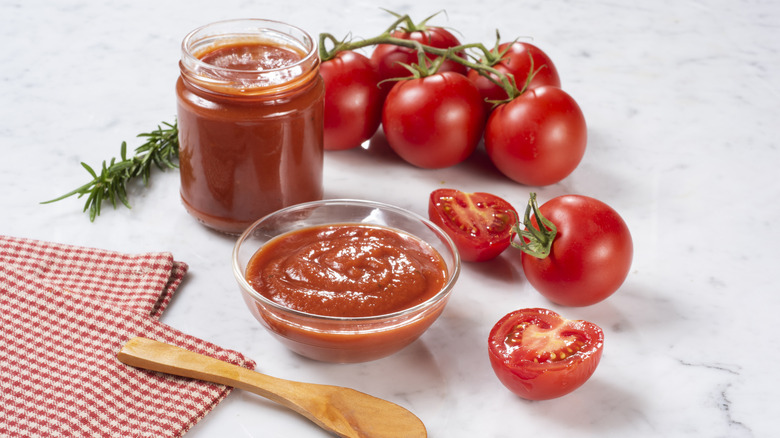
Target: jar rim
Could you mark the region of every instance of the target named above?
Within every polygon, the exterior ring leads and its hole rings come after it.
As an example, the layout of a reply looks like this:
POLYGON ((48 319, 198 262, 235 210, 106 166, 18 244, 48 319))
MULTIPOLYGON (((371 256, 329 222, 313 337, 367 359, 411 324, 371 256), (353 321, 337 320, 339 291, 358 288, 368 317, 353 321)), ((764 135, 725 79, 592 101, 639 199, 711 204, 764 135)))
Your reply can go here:
POLYGON ((201 83, 219 86, 225 86, 235 82, 241 88, 265 87, 269 85, 280 85, 306 75, 319 64, 318 44, 308 33, 299 27, 275 20, 250 18, 246 19, 232 19, 213 22, 194 29, 185 36, 181 44, 181 67, 188 77, 201 83), (219 66, 202 61, 198 55, 231 41, 267 41, 301 52, 301 58, 284 66, 259 70, 247 70, 219 66))

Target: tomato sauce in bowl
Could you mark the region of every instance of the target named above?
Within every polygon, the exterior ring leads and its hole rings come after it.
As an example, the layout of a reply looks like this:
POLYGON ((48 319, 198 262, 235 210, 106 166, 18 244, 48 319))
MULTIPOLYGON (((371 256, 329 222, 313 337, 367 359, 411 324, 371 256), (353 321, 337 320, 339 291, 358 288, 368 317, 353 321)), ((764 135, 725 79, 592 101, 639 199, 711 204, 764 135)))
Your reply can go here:
POLYGON ((445 232, 425 219, 403 209, 369 201, 327 200, 302 204, 281 210, 265 217, 244 232, 237 242, 233 254, 234 273, 250 311, 277 339, 294 352, 313 359, 331 362, 359 362, 377 359, 398 351, 417 339, 442 313, 459 273, 460 261, 456 248, 445 232))
POLYGON ((447 279, 447 267, 441 256, 427 244, 416 237, 385 227, 356 224, 335 224, 305 228, 282 235, 265 244, 251 259, 246 271, 246 277, 252 287, 267 298, 291 309, 312 314, 342 317, 376 316, 404 310, 425 302, 441 290, 447 279))

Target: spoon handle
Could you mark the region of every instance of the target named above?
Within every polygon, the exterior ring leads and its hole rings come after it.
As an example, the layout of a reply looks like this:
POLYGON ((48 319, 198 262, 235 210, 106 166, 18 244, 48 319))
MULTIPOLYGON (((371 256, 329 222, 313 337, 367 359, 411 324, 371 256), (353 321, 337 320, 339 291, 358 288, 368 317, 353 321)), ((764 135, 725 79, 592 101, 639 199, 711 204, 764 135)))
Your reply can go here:
POLYGON ((295 395, 290 393, 288 387, 295 387, 298 382, 287 381, 260 373, 176 346, 142 337, 136 337, 131 339, 125 344, 117 355, 118 359, 125 364, 154 371, 207 381, 250 391, 259 395, 296 410, 296 405, 288 400, 295 395))
POLYGON ((140 368, 217 383, 250 391, 287 407, 306 417, 324 429, 345 438, 374 437, 426 437, 427 433, 422 422, 409 411, 395 404, 348 388, 291 381, 273 377, 175 346, 141 337, 129 339, 116 356, 123 363, 140 368))

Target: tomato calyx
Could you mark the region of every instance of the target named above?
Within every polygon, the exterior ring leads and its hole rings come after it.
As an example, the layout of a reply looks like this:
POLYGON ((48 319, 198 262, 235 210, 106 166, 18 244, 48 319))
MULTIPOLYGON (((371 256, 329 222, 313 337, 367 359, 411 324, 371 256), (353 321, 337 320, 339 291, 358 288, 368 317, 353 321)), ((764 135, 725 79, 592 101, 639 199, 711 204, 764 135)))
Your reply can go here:
POLYGON ((485 97, 486 103, 492 105, 492 110, 500 105, 509 103, 532 88, 536 88, 542 85, 552 85, 560 88, 560 82, 557 71, 548 56, 537 47, 518 38, 510 42, 502 43, 500 34, 497 30, 495 44, 491 50, 483 52, 480 57, 475 57, 475 62, 484 66, 499 70, 507 77, 508 81, 501 77, 495 77, 486 69, 473 69, 469 72, 469 76, 477 85, 485 97), (496 91, 503 90, 503 95, 496 91))
MULTIPOLYGON (((487 100, 487 102, 496 106, 508 103, 524 93, 529 89, 533 80, 546 65, 543 65, 535 69, 533 56, 528 52, 529 64, 529 71, 523 84, 522 87, 518 87, 515 77, 511 74, 504 75, 508 79, 508 83, 504 83, 504 78, 500 78, 498 82, 493 78, 484 70, 478 70, 479 74, 487 78, 503 88, 507 95, 506 99, 496 100, 487 100)), ((491 54, 479 62, 487 66, 492 67, 504 60, 506 54, 511 48, 511 44, 507 45, 504 49, 499 51, 497 42, 495 48, 489 52, 491 54)))
MULTIPOLYGON (((517 93, 513 98, 523 94, 530 88, 530 85, 534 78, 542 69, 547 67, 546 65, 542 65, 537 69, 534 68, 534 60, 532 54, 528 52, 529 64, 529 71, 522 89, 516 89, 517 93)), ((506 48, 509 50, 509 47, 506 48)))
POLYGON ((519 219, 514 226, 515 233, 520 237, 517 241, 512 240, 512 246, 519 249, 529 255, 542 259, 548 257, 551 251, 553 242, 557 233, 557 228, 553 223, 543 216, 539 210, 536 193, 532 192, 524 214, 523 225, 526 229, 521 229, 519 219), (533 221, 530 214, 533 212, 533 221))
POLYGON ((501 43, 501 39, 500 32, 496 29, 496 41, 493 48, 485 52, 479 62, 484 65, 492 67, 499 63, 505 59, 506 54, 510 50, 511 46, 509 45, 502 50, 500 47, 501 43))
POLYGON ((446 11, 442 10, 435 13, 429 16, 420 22, 419 23, 415 23, 408 14, 400 14, 381 7, 381 9, 396 17, 397 19, 387 30, 387 32, 391 32, 394 30, 401 30, 408 33, 417 32, 424 32, 429 29, 427 22, 436 16, 443 13, 446 15, 446 11))
POLYGON ((500 49, 500 34, 498 30, 496 32, 496 41, 494 47, 490 50, 483 50, 482 57, 477 60, 476 64, 485 67, 481 69, 475 69, 479 74, 503 89, 507 96, 504 100, 486 100, 495 107, 501 104, 507 103, 522 93, 525 89, 525 86, 522 90, 518 89, 515 77, 511 74, 507 74, 496 76, 493 75, 493 71, 498 71, 494 67, 505 59, 506 55, 512 46, 508 44, 504 49, 500 49))
POLYGON ((412 79, 418 79, 431 76, 437 73, 446 58, 444 57, 438 57, 432 60, 426 56, 425 51, 420 50, 417 52, 418 62, 413 64, 398 63, 403 67, 410 72, 410 76, 406 77, 389 78, 379 82, 381 84, 387 82, 394 82, 412 79))

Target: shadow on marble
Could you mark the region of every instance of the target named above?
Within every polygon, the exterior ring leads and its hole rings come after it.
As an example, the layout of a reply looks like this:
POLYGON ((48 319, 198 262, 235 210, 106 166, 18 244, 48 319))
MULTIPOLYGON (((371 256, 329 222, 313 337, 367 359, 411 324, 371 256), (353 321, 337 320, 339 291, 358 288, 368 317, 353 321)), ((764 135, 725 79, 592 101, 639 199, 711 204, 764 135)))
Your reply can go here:
POLYGON ((531 410, 531 416, 539 421, 548 421, 552 423, 562 423, 571 429, 580 430, 587 430, 589 435, 599 431, 613 435, 620 431, 630 432, 639 423, 646 421, 642 406, 638 397, 629 390, 613 384, 609 380, 609 376, 603 375, 595 375, 578 390, 566 396, 556 399, 539 402, 526 402, 525 408, 531 410))

